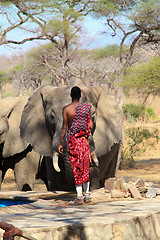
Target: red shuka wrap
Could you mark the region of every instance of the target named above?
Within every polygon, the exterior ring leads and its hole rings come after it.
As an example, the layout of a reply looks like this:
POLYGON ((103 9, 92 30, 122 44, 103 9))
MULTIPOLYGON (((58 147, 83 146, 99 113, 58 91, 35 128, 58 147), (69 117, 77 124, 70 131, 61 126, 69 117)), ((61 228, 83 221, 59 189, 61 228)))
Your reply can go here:
POLYGON ((67 149, 74 176, 76 186, 77 185, 81 184, 89 180, 89 170, 90 154, 90 150, 88 138, 90 134, 90 117, 91 105, 87 103, 78 103, 77 107, 71 128, 67 131, 67 135, 66 139, 67 143, 67 149))

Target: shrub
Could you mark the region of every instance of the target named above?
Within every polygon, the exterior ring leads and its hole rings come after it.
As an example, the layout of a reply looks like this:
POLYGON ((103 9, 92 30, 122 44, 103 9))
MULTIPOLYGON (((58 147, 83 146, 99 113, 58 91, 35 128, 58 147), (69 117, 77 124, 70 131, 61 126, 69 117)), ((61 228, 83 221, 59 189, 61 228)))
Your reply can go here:
POLYGON ((120 169, 131 168, 135 167, 136 162, 135 161, 135 157, 146 151, 147 147, 153 148, 154 147, 155 147, 158 142, 159 138, 158 133, 158 129, 150 130, 147 129, 143 127, 132 127, 130 128, 125 130, 124 135, 124 145, 121 158, 120 169))
POLYGON ((147 108, 146 110, 146 114, 145 115, 146 119, 155 118, 156 115, 155 114, 154 109, 150 108, 147 108))
POLYGON ((146 118, 147 120, 155 117, 155 113, 153 109, 151 108, 147 108, 143 105, 138 105, 131 103, 127 104, 126 104, 122 106, 123 112, 126 120, 128 120, 130 122, 136 120, 140 120, 138 119, 144 120, 146 118))
POLYGON ((131 103, 127 104, 122 106, 122 107, 125 118, 130 121, 134 120, 138 120, 140 118, 144 119, 145 111, 145 106, 143 105, 138 105, 131 103))

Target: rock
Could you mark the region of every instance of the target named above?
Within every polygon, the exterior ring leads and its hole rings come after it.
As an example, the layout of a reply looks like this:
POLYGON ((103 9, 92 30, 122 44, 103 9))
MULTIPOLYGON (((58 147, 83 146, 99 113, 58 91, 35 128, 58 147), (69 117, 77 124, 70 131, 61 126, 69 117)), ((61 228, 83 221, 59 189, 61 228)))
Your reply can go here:
POLYGON ((106 192, 107 191, 103 188, 98 189, 94 190, 90 193, 91 198, 94 198, 103 199, 103 200, 107 198, 111 198, 111 197, 110 193, 106 192))
POLYGON ((138 187, 138 189, 140 193, 140 194, 144 194, 149 190, 145 187, 138 187))
POLYGON ((131 193, 131 197, 141 199, 141 195, 137 188, 135 188, 137 187, 131 184, 128 185, 129 189, 130 193, 131 193))
POLYGON ((139 180, 139 181, 134 182, 137 184, 133 184, 137 187, 144 187, 144 181, 140 179, 139 180))
POLYGON ((151 188, 146 194, 146 198, 152 198, 156 197, 157 193, 157 190, 155 188, 151 188))
POLYGON ((151 189, 152 185, 153 187, 153 182, 145 182, 144 185, 144 187, 151 189))
POLYGON ((114 188, 115 190, 115 178, 109 178, 105 180, 104 188, 109 191, 113 190, 114 188))
POLYGON ((160 195, 160 188, 156 188, 157 194, 158 195, 160 195))
POLYGON ((115 184, 115 189, 118 190, 125 192, 125 193, 128 192, 128 185, 125 181, 123 177, 119 178, 118 178, 115 184))
POLYGON ((112 190, 111 191, 111 198, 123 198, 125 194, 123 194, 125 193, 119 190, 114 190, 116 189, 112 190))

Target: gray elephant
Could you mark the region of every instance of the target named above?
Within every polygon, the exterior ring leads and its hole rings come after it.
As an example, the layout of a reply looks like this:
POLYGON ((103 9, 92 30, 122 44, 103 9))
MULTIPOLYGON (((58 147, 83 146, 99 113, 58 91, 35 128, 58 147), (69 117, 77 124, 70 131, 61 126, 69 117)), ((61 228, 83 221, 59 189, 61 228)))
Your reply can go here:
POLYGON ((37 153, 33 151, 31 146, 23 140, 20 136, 20 131, 19 126, 21 118, 22 111, 24 107, 27 102, 28 97, 8 97, 0 100, 0 188, 5 175, 6 171, 10 168, 14 170, 15 179, 17 186, 17 190, 24 190, 22 191, 32 190, 35 180, 36 176, 43 179, 47 185, 47 182, 45 176, 45 164, 43 158, 37 153), (40 170, 43 169, 43 171, 40 170))
MULTIPOLYGON (((62 111, 63 107, 71 102, 70 93, 71 87, 69 86, 59 87, 43 86, 38 88, 29 99, 28 102, 23 111, 20 127, 21 131, 21 137, 33 146, 33 149, 40 154, 49 157, 46 163, 50 190, 72 190, 74 185, 74 180, 72 170, 70 165, 65 143, 64 144, 64 152, 62 157, 58 152, 58 148, 62 123, 62 111), (51 162, 52 157, 54 158, 54 166, 57 171, 61 170, 60 172, 56 172, 53 168, 51 162)), ((91 149, 95 147, 95 152, 99 162, 99 167, 91 166, 90 170, 91 190, 104 186, 105 180, 110 177, 114 177, 116 172, 118 156, 122 138, 123 114, 121 109, 111 94, 101 87, 81 87, 82 93, 81 102, 88 102, 92 107, 91 113, 94 126, 92 131, 90 143, 91 149)))

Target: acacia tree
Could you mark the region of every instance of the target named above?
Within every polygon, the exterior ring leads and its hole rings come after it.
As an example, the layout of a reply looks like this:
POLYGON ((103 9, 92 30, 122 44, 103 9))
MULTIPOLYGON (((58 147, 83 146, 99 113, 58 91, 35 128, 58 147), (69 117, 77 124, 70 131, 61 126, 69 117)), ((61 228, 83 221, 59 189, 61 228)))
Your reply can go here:
POLYGON ((13 0, 9 1, 0 1, 0 13, 4 20, 5 18, 5 24, 1 25, 0 40, 0 45, 7 44, 13 44, 17 45, 22 44, 28 41, 39 40, 50 40, 58 50, 59 57, 59 61, 61 65, 61 73, 58 77, 61 85, 66 84, 68 79, 67 78, 67 72, 69 69, 69 62, 73 51, 69 51, 71 46, 76 43, 79 31, 81 30, 80 21, 83 16, 87 14, 87 6, 90 1, 66 1, 52 0, 36 1, 13 0), (21 40, 9 39, 9 34, 18 28, 21 30, 29 33, 29 37, 24 37, 21 40))
POLYGON ((103 1, 101 5, 97 6, 95 10, 95 16, 99 18, 100 17, 106 20, 106 25, 110 27, 111 33, 113 37, 119 34, 121 35, 120 50, 119 60, 121 65, 118 83, 119 89, 118 100, 121 101, 122 92, 121 85, 123 80, 123 76, 127 67, 132 65, 134 63, 133 59, 133 55, 135 50, 137 46, 143 46, 149 44, 152 48, 154 47, 156 51, 155 52, 156 54, 159 53, 160 33, 160 1, 154 0, 141 0, 139 1, 130 2, 129 4, 124 7, 115 8, 115 11, 111 6, 111 10, 105 8, 105 1, 103 1), (130 45, 128 53, 123 54, 123 49, 126 43, 130 45), (126 12, 126 6, 128 7, 126 12))
MULTIPOLYGON (((24 60, 10 71, 10 78, 16 87, 20 92, 24 89, 29 89, 33 90, 45 82, 48 84, 59 86, 59 77, 61 73, 60 65, 58 55, 58 50, 50 42, 49 44, 43 45, 36 49, 31 51, 26 55, 24 60)), ((70 65, 70 71, 66 74, 68 74, 68 83, 71 83, 73 79, 76 84, 93 85, 100 85, 104 84, 112 92, 114 88, 114 83, 112 75, 119 69, 119 65, 117 57, 117 52, 115 55, 115 51, 111 51, 111 45, 107 46, 107 47, 95 50, 90 50, 84 49, 76 50, 72 56, 72 59, 70 65)))
POLYGON ((47 40, 51 41, 58 50, 58 56, 61 70, 57 78, 61 85, 67 84, 71 75, 70 69, 71 57, 74 49, 77 42, 78 34, 81 30, 80 21, 83 17, 94 12, 103 5, 107 11, 106 14, 110 14, 108 13, 118 11, 121 9, 126 10, 135 2, 132 0, 124 0, 126 1, 119 0, 115 1, 97 0, 73 0, 69 1, 65 0, 41 0, 39 1, 31 0, 26 1, 22 0, 0 0, 0 14, 3 18, 5 24, 1 24, 0 41, 0 45, 5 44, 13 44, 17 45, 22 44, 28 41, 39 40, 47 40), (28 33, 29 33, 29 37, 24 37, 19 40, 9 38, 11 32, 17 29, 17 28, 28 33))
POLYGON ((124 80, 122 84, 123 87, 127 92, 134 89, 135 90, 144 97, 144 104, 150 94, 155 95, 159 94, 160 92, 160 70, 159 72, 160 66, 160 57, 153 57, 148 63, 144 63, 140 65, 132 67, 133 68, 128 68, 125 75, 124 80))

